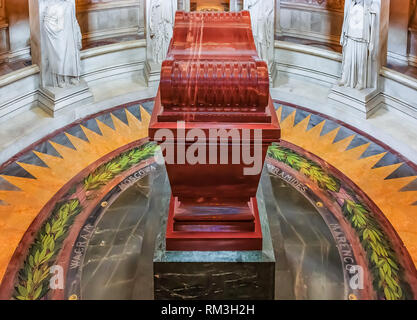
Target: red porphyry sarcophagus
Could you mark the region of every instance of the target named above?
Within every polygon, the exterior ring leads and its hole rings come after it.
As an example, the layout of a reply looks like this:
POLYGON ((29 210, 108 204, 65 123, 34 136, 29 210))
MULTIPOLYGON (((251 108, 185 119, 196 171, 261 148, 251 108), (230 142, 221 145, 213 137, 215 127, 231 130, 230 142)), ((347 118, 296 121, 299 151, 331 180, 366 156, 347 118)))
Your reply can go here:
POLYGON ((149 129, 150 139, 158 142, 162 145, 172 192, 166 235, 166 250, 196 250, 200 251, 235 250, 262 250, 262 234, 256 198, 256 194, 264 161, 268 147, 273 142, 279 142, 280 130, 274 107, 269 92, 269 78, 267 64, 258 57, 252 33, 249 12, 183 12, 177 11, 173 34, 166 60, 162 63, 161 78, 149 129), (251 174, 244 171, 252 167, 251 174))

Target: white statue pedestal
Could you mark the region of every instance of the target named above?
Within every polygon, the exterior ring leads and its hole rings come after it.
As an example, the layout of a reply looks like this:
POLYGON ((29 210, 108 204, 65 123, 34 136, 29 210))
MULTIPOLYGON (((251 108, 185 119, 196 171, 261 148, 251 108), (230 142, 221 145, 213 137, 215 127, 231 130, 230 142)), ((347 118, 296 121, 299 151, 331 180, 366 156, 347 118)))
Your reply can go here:
POLYGON ((62 111, 68 106, 75 107, 88 104, 93 102, 93 96, 86 82, 81 79, 79 85, 75 86, 70 85, 64 88, 56 87, 42 87, 40 90, 38 99, 41 107, 47 112, 53 116, 62 111))
POLYGON ((158 86, 160 81, 161 65, 154 62, 150 61, 147 60, 144 67, 144 76, 148 87, 156 87, 158 86))
POLYGON ((382 101, 381 102, 380 90, 373 88, 369 88, 361 90, 354 89, 352 88, 335 85, 334 84, 328 97, 329 99, 339 103, 343 104, 344 107, 349 107, 354 109, 367 118, 369 118, 372 114, 376 112, 381 105, 382 101))

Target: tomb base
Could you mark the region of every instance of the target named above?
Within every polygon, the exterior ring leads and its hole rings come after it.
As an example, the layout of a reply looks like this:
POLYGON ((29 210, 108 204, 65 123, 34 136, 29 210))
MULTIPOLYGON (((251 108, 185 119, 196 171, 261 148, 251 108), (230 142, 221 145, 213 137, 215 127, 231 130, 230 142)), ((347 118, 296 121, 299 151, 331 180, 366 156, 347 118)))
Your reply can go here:
MULTIPOLYGON (((275 277, 275 260, 266 212, 264 207, 259 207, 259 219, 263 235, 262 244, 262 250, 253 251, 166 251, 165 231, 161 232, 156 241, 156 246, 153 263, 154 269, 154 298, 158 300, 178 300, 201 299, 205 300, 230 299, 274 299, 275 277)), ((163 230, 166 230, 168 218, 164 218, 163 230)))

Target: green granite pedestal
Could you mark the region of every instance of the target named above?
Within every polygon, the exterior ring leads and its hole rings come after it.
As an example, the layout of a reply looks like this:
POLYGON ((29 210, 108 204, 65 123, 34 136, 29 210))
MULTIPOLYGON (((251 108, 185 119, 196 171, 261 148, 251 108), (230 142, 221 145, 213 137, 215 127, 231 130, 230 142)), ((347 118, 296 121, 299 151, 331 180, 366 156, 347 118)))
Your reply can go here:
MULTIPOLYGON (((175 300, 198 299, 208 300, 223 299, 274 299, 275 281, 275 259, 265 206, 261 195, 257 197, 263 236, 263 251, 257 251, 165 251, 165 232, 161 232, 157 239, 153 263, 154 269, 154 298, 158 300, 175 300)), ((166 221, 163 222, 162 230, 166 230, 166 221)))

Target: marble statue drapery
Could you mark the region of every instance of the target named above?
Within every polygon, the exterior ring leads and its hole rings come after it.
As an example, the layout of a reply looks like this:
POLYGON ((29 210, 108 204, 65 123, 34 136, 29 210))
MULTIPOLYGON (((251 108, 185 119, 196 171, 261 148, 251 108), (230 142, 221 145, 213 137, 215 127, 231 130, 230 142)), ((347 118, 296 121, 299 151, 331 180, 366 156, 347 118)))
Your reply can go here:
POLYGON ((41 30, 45 42, 46 58, 46 83, 53 86, 64 87, 67 83, 67 79, 72 84, 78 84, 78 79, 80 75, 80 58, 81 42, 82 38, 79 25, 76 18, 75 11, 75 6, 74 2, 66 0, 55 0, 47 3, 43 16, 43 27, 41 30))
POLYGON ((151 46, 151 58, 155 63, 160 64, 165 59, 173 32, 173 27, 175 20, 175 13, 177 9, 177 0, 148 0, 149 7, 148 22, 148 29, 151 46))
POLYGON ((365 88, 376 88, 376 76, 373 74, 377 71, 378 65, 377 61, 378 53, 378 14, 379 16, 378 4, 373 0, 346 0, 345 5, 344 20, 341 38, 341 43, 343 50, 342 76, 339 85, 354 88, 361 90, 365 88))
POLYGON ((269 67, 273 60, 274 44, 274 23, 275 15, 274 17, 275 0, 244 0, 244 10, 249 10, 251 17, 252 26, 252 30, 254 37, 256 47, 259 55, 262 59, 268 63, 269 67))

